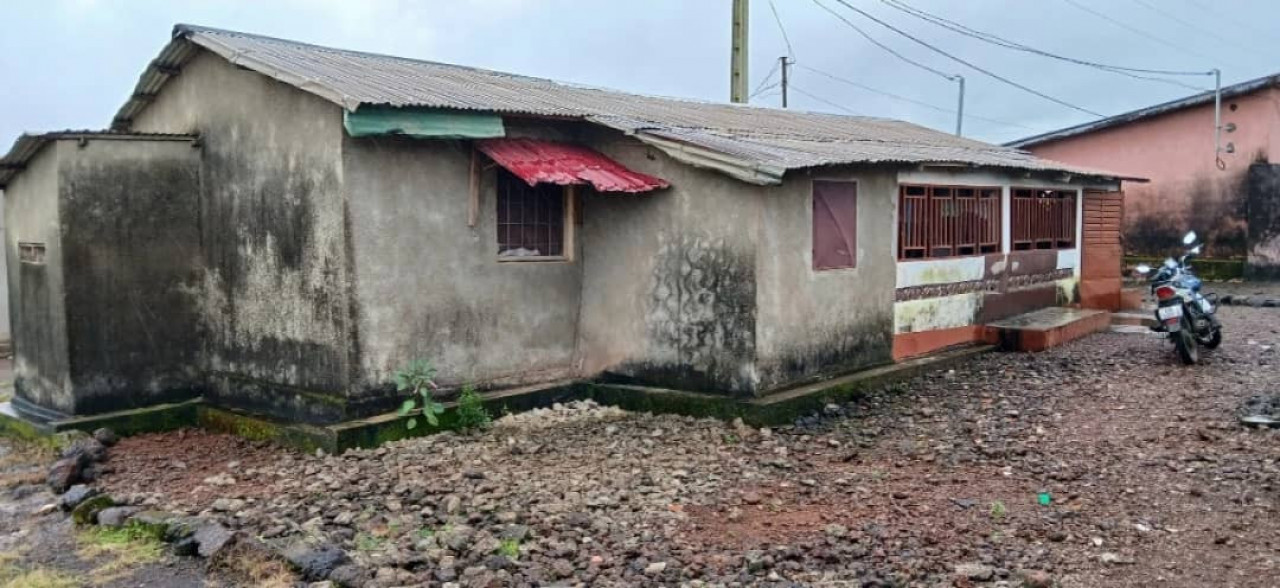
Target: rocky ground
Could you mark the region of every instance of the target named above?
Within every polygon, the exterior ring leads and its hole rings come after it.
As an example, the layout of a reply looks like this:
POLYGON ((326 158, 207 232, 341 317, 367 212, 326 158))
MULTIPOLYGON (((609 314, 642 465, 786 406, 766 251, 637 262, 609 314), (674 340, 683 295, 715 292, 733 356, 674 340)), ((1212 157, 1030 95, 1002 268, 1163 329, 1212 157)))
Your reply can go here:
POLYGON ((196 431, 128 438, 116 447, 100 485, 118 498, 212 517, 282 546, 302 540, 346 549, 357 565, 343 571, 347 580, 378 586, 459 584, 465 586, 588 584, 604 586, 668 585, 995 586, 1276 586, 1280 568, 1280 430, 1241 426, 1236 416, 1250 397, 1280 391, 1280 309, 1225 308, 1226 343, 1196 367, 1181 367, 1167 343, 1153 335, 1104 333, 1042 354, 988 354, 952 371, 927 375, 789 427, 759 430, 720 421, 634 414, 584 404, 509 416, 484 433, 423 438, 338 456, 306 455, 196 431))

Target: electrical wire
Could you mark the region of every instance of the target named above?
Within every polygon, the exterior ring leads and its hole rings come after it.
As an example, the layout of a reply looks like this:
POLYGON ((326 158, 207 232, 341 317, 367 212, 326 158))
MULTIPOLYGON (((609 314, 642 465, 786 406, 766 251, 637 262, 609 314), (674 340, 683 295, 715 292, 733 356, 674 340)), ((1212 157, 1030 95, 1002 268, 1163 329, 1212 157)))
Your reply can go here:
POLYGON ((1078 106, 1014 81, 954 55, 900 29, 851 4, 845 0, 835 0, 836 2, 874 22, 929 49, 934 52, 962 64, 987 76, 1024 91, 1065 107, 1100 118, 1105 118, 1103 114, 1078 106))
POLYGON ((783 38, 789 56, 793 59, 795 58, 795 53, 793 49, 792 44, 775 5, 774 0, 769 0, 768 3, 771 11, 783 38))
POLYGON ((1137 79, 1173 85, 1197 91, 1206 91, 1206 88, 1171 80, 1147 76, 1139 73, 1172 76, 1200 76, 1209 75, 1213 72, 1151 69, 1112 65, 1059 55, 1004 38, 994 34, 975 29, 915 7, 898 0, 881 0, 881 2, 895 9, 935 25, 984 42, 1009 49, 1025 52, 1073 64, 1091 67, 1137 79))
POLYGON ((1274 31, 1268 32, 1254 26, 1249 23, 1233 17, 1228 13, 1217 9, 1217 7, 1209 5, 1199 0, 1184 0, 1187 2, 1194 5, 1204 11, 1210 13, 1226 22, 1233 24, 1241 28, 1249 30, 1258 35, 1264 37, 1268 37, 1273 40, 1280 39, 1274 31))
MULTIPOLYGON (((758 85, 756 89, 749 95, 748 100, 766 89, 765 87, 777 72, 780 65, 780 62, 775 61, 772 68, 765 77, 758 85)), ((775 87, 781 82, 779 82, 769 87, 775 87)))
MULTIPOLYGON (((797 64, 798 67, 830 79, 839 82, 879 95, 927 108, 932 110, 951 115, 957 114, 956 110, 943 107, 937 105, 903 96, 882 90, 802 64, 797 64)), ((1035 130, 1031 127, 1016 123, 994 119, 966 113, 964 118, 978 120, 1004 126, 1021 128, 1028 130, 1035 130)))
POLYGON ((1075 0, 1063 0, 1064 2, 1090 14, 1147 39, 1183 53, 1209 60, 1211 63, 1219 61, 1218 59, 1181 46, 1141 30, 1122 21, 1108 16, 1107 15, 1080 3, 1075 0))
POLYGON ((789 89, 793 90, 802 95, 819 102, 838 109, 852 115, 858 116, 862 116, 862 115, 850 109, 832 101, 820 97, 806 91, 798 87, 793 84, 789 84, 789 89))
POLYGON ((953 80, 954 76, 909 58, 877 40, 866 32, 860 27, 837 12, 833 9, 823 4, 817 0, 813 0, 814 3, 840 20, 853 29, 870 42, 903 61, 930 72, 943 78, 949 80, 953 80))
POLYGON ((1183 19, 1175 15, 1165 11, 1145 0, 1131 0, 1136 3, 1155 13, 1195 31, 1236 47, 1251 52, 1255 51, 1255 48, 1245 46, 1230 38, 1218 34, 1210 28, 1204 28, 1196 24, 1183 19))

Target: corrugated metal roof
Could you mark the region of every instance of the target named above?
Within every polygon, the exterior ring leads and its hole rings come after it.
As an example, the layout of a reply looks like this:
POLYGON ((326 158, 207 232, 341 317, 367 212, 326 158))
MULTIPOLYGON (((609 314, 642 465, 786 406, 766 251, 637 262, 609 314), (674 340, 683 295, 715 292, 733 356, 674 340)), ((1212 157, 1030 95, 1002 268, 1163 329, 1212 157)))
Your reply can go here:
MULTIPOLYGON (((1208 91, 1187 97, 1166 102, 1106 118, 1013 141, 1005 144, 1010 147, 1025 148, 1125 124, 1167 113, 1214 102, 1215 92, 1208 91)), ((1270 87, 1280 87, 1280 74, 1271 75, 1223 87, 1221 91, 1223 100, 1255 92, 1270 87)))
POLYGON ((591 149, 578 145, 526 138, 488 139, 477 141, 477 148, 497 163, 532 186, 541 183, 565 185, 590 183, 597 190, 607 192, 645 192, 670 186, 665 180, 630 170, 605 156, 591 149))
POLYGON ((581 119, 612 127, 646 140, 690 164, 711 166, 748 181, 766 184, 778 183, 784 171, 826 165, 857 163, 931 163, 962 164, 1116 178, 1117 174, 1038 159, 1017 150, 954 136, 901 121, 869 117, 837 115, 637 95, 455 65, 329 48, 262 36, 189 25, 177 25, 173 40, 143 73, 132 98, 120 109, 113 126, 127 129, 132 119, 201 46, 238 65, 300 88, 353 111, 364 105, 412 106, 581 119))
POLYGON ((39 134, 22 134, 15 142, 7 154, 0 158, 0 189, 4 188, 19 174, 44 146, 54 141, 67 139, 122 140, 168 140, 195 141, 196 137, 188 135, 148 133, 131 133, 111 131, 65 130, 39 134))

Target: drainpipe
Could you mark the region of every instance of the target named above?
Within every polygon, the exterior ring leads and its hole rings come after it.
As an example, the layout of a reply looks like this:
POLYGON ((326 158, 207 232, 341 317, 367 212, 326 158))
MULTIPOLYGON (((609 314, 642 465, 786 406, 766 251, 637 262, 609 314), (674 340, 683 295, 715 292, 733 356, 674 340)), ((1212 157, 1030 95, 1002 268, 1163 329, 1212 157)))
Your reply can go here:
POLYGON ((1221 120, 1221 73, 1219 69, 1215 68, 1210 72, 1215 78, 1215 96, 1214 105, 1215 127, 1215 165, 1221 170, 1225 170, 1225 162, 1221 159, 1220 155, 1222 151, 1221 138, 1222 125, 1221 120))

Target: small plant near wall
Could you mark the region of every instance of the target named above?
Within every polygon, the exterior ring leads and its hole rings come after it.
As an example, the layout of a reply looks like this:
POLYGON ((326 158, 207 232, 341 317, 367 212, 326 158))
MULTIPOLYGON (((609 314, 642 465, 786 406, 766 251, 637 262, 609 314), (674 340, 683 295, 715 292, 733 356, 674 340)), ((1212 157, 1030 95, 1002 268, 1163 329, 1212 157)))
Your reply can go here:
POLYGON ((396 372, 395 377, 397 390, 402 393, 408 392, 409 396, 402 404, 399 410, 400 416, 407 417, 406 424, 407 428, 413 430, 418 424, 417 417, 409 414, 416 409, 421 409, 422 417, 432 426, 438 426, 440 414, 444 412, 444 406, 434 399, 433 393, 438 387, 434 380, 436 371, 429 361, 417 358, 404 368, 396 372))
POLYGON ((491 425, 491 417, 484 406, 480 396, 470 383, 464 385, 457 401, 457 410, 458 422, 461 428, 469 430, 483 429, 491 425))

